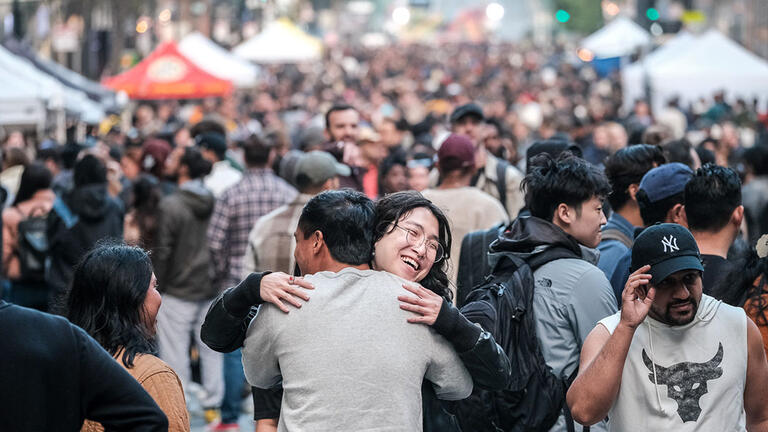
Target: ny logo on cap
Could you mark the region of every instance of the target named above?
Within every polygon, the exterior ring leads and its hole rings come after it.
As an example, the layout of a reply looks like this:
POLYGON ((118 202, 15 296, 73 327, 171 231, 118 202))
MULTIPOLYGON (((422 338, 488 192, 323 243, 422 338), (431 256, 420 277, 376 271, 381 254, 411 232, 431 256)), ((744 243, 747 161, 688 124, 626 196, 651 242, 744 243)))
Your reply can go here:
POLYGON ((679 249, 677 245, 677 240, 674 236, 670 235, 667 239, 667 237, 663 237, 662 240, 662 244, 664 248, 664 253, 669 252, 669 253, 680 250, 679 249))

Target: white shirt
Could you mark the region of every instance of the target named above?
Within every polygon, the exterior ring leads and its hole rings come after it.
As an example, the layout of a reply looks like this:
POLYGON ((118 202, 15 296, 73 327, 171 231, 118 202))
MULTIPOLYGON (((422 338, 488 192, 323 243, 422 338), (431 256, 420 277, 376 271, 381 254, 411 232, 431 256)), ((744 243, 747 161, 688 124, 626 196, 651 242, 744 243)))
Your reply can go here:
POLYGON ((224 191, 240 181, 242 177, 242 173, 232 167, 228 161, 225 160, 214 163, 211 172, 204 180, 204 183, 207 188, 213 192, 214 196, 218 198, 224 191))

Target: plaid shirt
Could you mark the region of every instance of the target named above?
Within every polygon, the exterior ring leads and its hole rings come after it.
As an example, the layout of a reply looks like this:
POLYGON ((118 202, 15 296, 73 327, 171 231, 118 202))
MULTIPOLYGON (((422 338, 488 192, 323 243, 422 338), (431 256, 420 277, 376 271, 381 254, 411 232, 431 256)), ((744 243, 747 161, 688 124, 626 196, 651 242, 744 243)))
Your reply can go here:
POLYGON ((250 233, 248 245, 243 264, 243 278, 252 272, 263 271, 280 271, 290 274, 294 273, 295 262, 294 253, 296 243, 293 235, 298 223, 304 205, 311 199, 313 195, 299 194, 292 202, 275 210, 264 217, 260 218, 250 233))
POLYGON ((220 291, 237 284, 241 279, 243 272, 243 259, 247 246, 249 233, 260 217, 289 202, 296 197, 297 191, 289 184, 277 176, 269 169, 248 169, 241 181, 227 190, 217 199, 208 230, 208 238, 214 272, 214 283, 220 291))

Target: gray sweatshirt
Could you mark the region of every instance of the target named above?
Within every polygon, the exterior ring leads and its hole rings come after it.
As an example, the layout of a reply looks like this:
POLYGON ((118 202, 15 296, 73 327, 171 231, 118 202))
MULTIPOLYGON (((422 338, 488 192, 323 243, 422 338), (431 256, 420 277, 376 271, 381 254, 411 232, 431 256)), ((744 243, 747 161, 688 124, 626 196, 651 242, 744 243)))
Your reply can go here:
POLYGON ((278 431, 422 431, 421 384, 425 378, 432 383, 439 399, 455 400, 466 398, 472 391, 472 381, 458 356, 448 342, 427 326, 411 324, 405 320, 413 314, 400 309, 397 296, 409 293, 401 287, 406 281, 388 273, 348 268, 337 273, 322 272, 304 277, 315 286, 310 300, 300 308, 285 314, 271 304, 264 304, 250 325, 242 352, 245 375, 251 385, 261 388, 273 387, 282 380, 284 390, 278 431))

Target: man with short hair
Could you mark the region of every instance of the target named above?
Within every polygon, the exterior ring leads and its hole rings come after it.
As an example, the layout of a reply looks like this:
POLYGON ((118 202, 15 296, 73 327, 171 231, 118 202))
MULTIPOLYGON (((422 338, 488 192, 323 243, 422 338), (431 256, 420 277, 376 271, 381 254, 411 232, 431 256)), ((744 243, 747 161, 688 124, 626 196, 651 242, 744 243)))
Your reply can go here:
MULTIPOLYGON (((671 162, 652 169, 645 174, 640 182, 636 197, 644 228, 657 223, 674 223, 688 227, 684 208, 684 194, 686 185, 693 175, 693 171, 686 165, 676 162, 671 162)), ((610 278, 611 286, 617 299, 620 303, 623 290, 630 273, 631 250, 628 250, 618 261, 610 278)), ((634 237, 639 234, 637 229, 634 237)))
POLYGON ((295 234, 297 244, 294 257, 305 275, 304 280, 315 286, 312 300, 286 314, 271 304, 264 304, 250 325, 243 349, 243 360, 248 381, 256 387, 271 388, 282 381, 284 390, 278 430, 332 430, 337 431, 382 430, 401 431, 422 429, 420 386, 425 378, 432 383, 438 396, 444 399, 461 399, 468 396, 472 387, 471 379, 455 352, 445 340, 426 327, 410 325, 406 320, 408 313, 391 300, 403 292, 403 280, 388 273, 369 270, 373 244, 374 204, 358 191, 325 191, 309 200, 302 212, 295 234), (388 335, 374 343, 370 340, 371 334, 388 335))
MULTIPOLYGON (((524 198, 520 190, 520 183, 523 177, 522 173, 511 164, 493 155, 489 150, 484 147, 484 136, 485 126, 483 122, 485 117, 481 108, 477 104, 470 103, 457 107, 450 116, 451 131, 456 134, 469 136, 475 148, 475 165, 477 169, 476 175, 472 179, 470 185, 476 187, 500 201, 508 214, 509 218, 514 219, 524 204, 524 198)), ((436 185, 440 179, 437 171, 433 171, 431 178, 431 184, 436 185)))
POLYGON ((728 251, 739 233, 744 215, 744 208, 741 204, 741 184, 738 174, 730 168, 710 164, 698 169, 685 188, 685 210, 688 226, 698 245, 704 265, 703 290, 705 294, 712 295, 714 289, 731 273, 738 270, 736 266, 727 260, 728 251))
POLYGON ((711 431, 739 430, 768 431, 768 367, 759 330, 740 308, 730 306, 702 293, 702 272, 706 273, 696 242, 688 230, 678 224, 659 224, 648 228, 636 239, 632 249, 632 273, 623 292, 621 311, 602 320, 590 333, 583 346, 579 375, 568 390, 567 401, 574 418, 582 424, 591 425, 607 417, 610 431, 640 430, 711 431))
MULTIPOLYGON (((274 157, 274 149, 254 134, 243 145, 245 161, 248 168, 240 182, 226 190, 216 201, 208 230, 208 239, 214 273, 213 283, 219 292, 238 283, 243 273, 243 260, 247 249, 249 233, 259 218, 275 209, 292 201, 297 196, 297 191, 282 179, 276 176, 270 168, 274 157)), ((240 399, 239 391, 243 384, 242 368, 239 363, 239 350, 224 356, 225 389, 225 396, 223 401, 221 430, 236 424, 239 413, 240 399)), ((209 420, 215 411, 208 410, 209 420)))
POLYGON ((210 171, 211 163, 203 157, 199 149, 195 147, 181 148, 183 153, 173 175, 177 180, 178 187, 174 193, 162 198, 158 206, 156 243, 153 249, 152 260, 160 291, 163 296, 163 305, 158 314, 157 338, 160 358, 177 372, 183 386, 188 389, 192 381, 190 350, 191 340, 197 346, 200 360, 201 384, 206 393, 199 402, 205 407, 214 407, 220 404, 224 392, 222 355, 205 346, 200 339, 200 328, 212 299, 216 297, 218 290, 211 282, 209 273, 210 255, 207 246, 206 234, 215 203, 213 193, 204 186, 203 179, 210 171))
POLYGON ((437 188, 425 190, 422 194, 444 211, 449 221, 453 240, 449 257, 448 276, 454 288, 456 283, 461 242, 464 236, 473 231, 490 228, 500 223, 508 223, 506 211, 498 200, 478 188, 471 186, 472 179, 477 171, 475 164, 475 147, 467 135, 451 134, 440 147, 437 154, 438 158, 437 164, 442 182, 437 188))
MULTIPOLYGON (((605 275, 596 267, 597 257, 596 249, 601 239, 600 227, 606 223, 602 209, 602 201, 611 188, 602 170, 577 157, 565 153, 555 161, 547 153, 536 157, 523 182, 527 206, 532 216, 518 219, 490 246, 491 261, 494 253, 512 253, 527 261, 554 251, 559 256, 532 270, 535 283, 533 290, 532 311, 535 322, 535 331, 544 360, 555 376, 564 382, 574 375, 578 367, 580 350, 589 332, 599 320, 617 311, 616 301, 605 275)), ((568 430, 566 416, 561 413, 556 423, 550 430, 559 432, 568 430)), ((604 430, 603 424, 592 430, 604 430)))
POLYGON ((613 274, 616 264, 620 259, 631 247, 634 237, 634 228, 644 226, 636 196, 639 189, 639 184, 643 177, 649 170, 665 163, 666 161, 660 147, 641 144, 621 149, 606 159, 605 164, 605 172, 613 188, 608 199, 613 211, 603 229, 601 243, 597 246, 600 253, 598 266, 608 278, 613 274))
POLYGON ((359 125, 360 117, 358 112, 354 107, 344 104, 339 104, 331 107, 325 114, 325 135, 327 142, 321 149, 330 153, 340 162, 349 166, 352 172, 348 175, 340 177, 340 186, 354 189, 363 192, 363 177, 365 173, 365 163, 357 144, 360 130, 359 125))
POLYGON ((203 156, 213 164, 210 174, 205 177, 204 182, 206 187, 218 198, 225 190, 239 182, 242 177, 242 173, 233 167, 226 157, 227 148, 226 137, 216 132, 207 132, 196 136, 195 141, 201 149, 203 156))
POLYGON ((352 105, 340 104, 331 107, 325 114, 325 128, 326 139, 330 142, 356 143, 358 138, 359 124, 359 113, 352 105))

